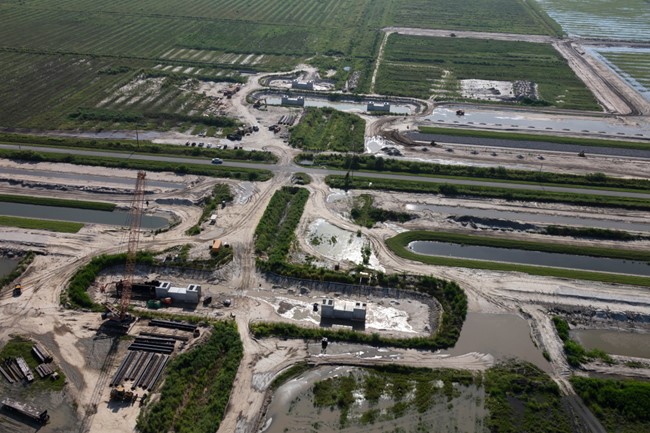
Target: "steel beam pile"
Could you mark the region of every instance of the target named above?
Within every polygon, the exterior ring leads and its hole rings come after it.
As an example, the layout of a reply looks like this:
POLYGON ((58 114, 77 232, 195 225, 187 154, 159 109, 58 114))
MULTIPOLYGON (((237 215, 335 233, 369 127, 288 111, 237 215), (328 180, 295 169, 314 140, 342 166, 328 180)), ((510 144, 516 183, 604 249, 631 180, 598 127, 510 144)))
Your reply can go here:
POLYGON ((35 344, 32 348, 32 350, 37 358, 39 359, 40 363, 51 363, 53 360, 53 358, 49 351, 42 346, 38 344, 35 344))
POLYGON ((149 322, 149 326, 154 326, 168 328, 177 329, 185 331, 193 332, 197 329, 197 325, 181 322, 168 321, 164 320, 152 319, 149 322))
POLYGON ((145 337, 136 337, 136 338, 129 348, 129 350, 136 350, 166 354, 170 354, 174 351, 176 340, 169 338, 145 337))

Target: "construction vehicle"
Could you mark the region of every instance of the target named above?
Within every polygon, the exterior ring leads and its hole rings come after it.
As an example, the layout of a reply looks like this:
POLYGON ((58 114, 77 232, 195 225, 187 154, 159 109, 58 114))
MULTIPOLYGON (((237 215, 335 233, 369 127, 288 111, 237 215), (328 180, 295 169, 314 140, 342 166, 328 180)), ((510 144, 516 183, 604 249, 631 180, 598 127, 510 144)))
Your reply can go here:
POLYGON ((134 402, 138 398, 137 394, 129 390, 126 390, 121 384, 111 390, 110 396, 111 400, 114 400, 128 402, 134 402))
POLYGON ((13 296, 16 297, 21 295, 22 293, 22 286, 20 283, 16 283, 13 290, 13 296))
POLYGON ((121 285, 121 293, 119 309, 114 308, 106 303, 107 310, 102 316, 102 318, 108 318, 110 322, 107 326, 125 334, 133 322, 133 318, 127 314, 131 297, 139 237, 141 218, 143 212, 144 202, 145 182, 146 172, 140 171, 137 175, 137 179, 130 210, 130 225, 128 237, 127 254, 124 278, 120 281, 121 285))

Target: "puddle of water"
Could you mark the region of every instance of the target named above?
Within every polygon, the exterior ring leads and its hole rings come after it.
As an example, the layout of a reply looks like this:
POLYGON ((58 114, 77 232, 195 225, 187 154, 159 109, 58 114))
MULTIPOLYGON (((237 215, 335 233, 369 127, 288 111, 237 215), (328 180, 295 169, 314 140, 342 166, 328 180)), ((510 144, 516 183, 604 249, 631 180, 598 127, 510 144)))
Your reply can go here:
MULTIPOLYGON (((363 262, 362 251, 365 245, 369 242, 365 236, 358 236, 354 233, 340 228, 320 218, 310 224, 306 234, 307 240, 311 247, 327 258, 336 261, 350 261, 358 264, 363 262)), ((373 251, 370 256, 368 267, 384 272, 384 269, 373 251)))
MULTIPOLYGON (((434 393, 429 409, 419 414, 414 407, 415 390, 412 390, 400 400, 405 403, 405 411, 397 416, 393 410, 397 402, 385 391, 376 403, 371 405, 365 398, 363 387, 358 385, 353 393, 354 401, 349 409, 347 427, 340 428, 341 411, 337 408, 314 408, 312 388, 316 382, 335 377, 354 375, 358 384, 362 383, 368 372, 362 369, 349 367, 321 367, 310 371, 283 385, 276 391, 268 408, 266 421, 262 432, 267 433, 302 432, 310 431, 327 432, 357 432, 361 431, 372 433, 399 431, 461 431, 471 433, 485 432, 483 422, 487 413, 484 406, 485 393, 482 387, 453 384, 453 397, 448 401, 445 393, 440 390, 434 393), (371 410, 376 410, 374 422, 364 423, 362 417, 371 410)), ((434 388, 439 389, 444 387, 444 381, 434 381, 434 388)))
POLYGON ((330 188, 330 195, 329 193, 326 199, 326 203, 331 203, 339 201, 349 197, 348 193, 346 191, 338 189, 334 189, 330 188))
POLYGON ((526 321, 519 316, 508 314, 498 314, 468 313, 462 328, 459 339, 454 348, 441 352, 455 356, 472 352, 489 353, 498 359, 517 358, 530 362, 547 372, 551 371, 550 365, 543 356, 541 350, 535 347, 530 337, 530 330, 526 321))
POLYGON ((626 260, 543 252, 470 245, 463 245, 443 242, 425 241, 416 241, 409 243, 408 248, 419 254, 443 256, 462 258, 545 266, 593 271, 631 274, 636 275, 650 276, 650 265, 645 262, 626 260))
POLYGON ((518 221, 561 225, 584 226, 631 231, 650 232, 650 223, 635 223, 618 220, 604 220, 592 218, 584 218, 572 216, 556 214, 555 215, 499 210, 473 208, 439 205, 406 204, 406 209, 410 211, 417 211, 428 210, 439 213, 451 215, 464 216, 473 216, 483 218, 493 218, 518 221))
POLYGON ((17 265, 20 259, 12 258, 0 257, 0 277, 3 277, 11 272, 17 265))
MULTIPOLYGON (((0 214, 4 215, 31 218, 56 220, 86 223, 129 226, 129 212, 125 211, 115 211, 111 212, 94 210, 48 206, 14 203, 3 203, 2 210, 0 210, 0 214)), ((160 217, 148 215, 143 215, 141 221, 141 227, 145 229, 156 229, 166 227, 169 223, 167 219, 160 217)))
POLYGON ((609 354, 645 358, 650 358, 650 334, 615 330, 585 329, 577 329, 570 332, 571 336, 587 349, 600 349, 609 354))

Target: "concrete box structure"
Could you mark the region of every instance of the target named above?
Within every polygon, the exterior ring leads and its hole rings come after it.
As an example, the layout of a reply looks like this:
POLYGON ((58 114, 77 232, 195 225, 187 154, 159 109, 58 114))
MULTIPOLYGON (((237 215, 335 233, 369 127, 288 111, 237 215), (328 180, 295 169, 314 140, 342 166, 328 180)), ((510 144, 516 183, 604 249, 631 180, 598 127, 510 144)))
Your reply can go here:
POLYGON ((312 80, 304 82, 297 80, 292 80, 291 86, 293 89, 310 90, 314 90, 314 81, 312 80))
POLYGON ((328 298, 322 300, 321 309, 321 317, 327 319, 335 319, 357 321, 365 322, 366 316, 366 303, 340 300, 335 301, 334 299, 328 298))
POLYGON ((292 97, 286 96, 282 96, 281 101, 281 105, 298 106, 304 106, 305 100, 304 102, 304 97, 290 98, 292 97))
POLYGON ((201 296, 201 285, 191 284, 184 288, 176 287, 171 286, 171 282, 161 282, 155 289, 157 298, 171 298, 174 302, 198 303, 201 296))
POLYGON ((381 103, 377 103, 370 101, 367 105, 367 111, 370 112, 390 112, 390 103, 388 102, 381 103))

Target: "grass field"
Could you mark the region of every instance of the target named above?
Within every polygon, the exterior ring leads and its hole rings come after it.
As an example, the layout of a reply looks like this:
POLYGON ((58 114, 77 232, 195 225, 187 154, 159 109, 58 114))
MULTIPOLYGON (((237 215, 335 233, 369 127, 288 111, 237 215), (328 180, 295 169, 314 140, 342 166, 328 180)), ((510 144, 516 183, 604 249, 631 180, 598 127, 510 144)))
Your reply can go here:
MULTIPOLYGON (((190 129, 194 119, 168 118, 173 114, 185 116, 209 112, 210 100, 189 87, 208 80, 241 81, 240 71, 264 71, 287 70, 307 59, 320 68, 341 70, 347 65, 361 73, 358 91, 368 91, 369 77, 382 35, 381 28, 392 25, 531 33, 557 34, 557 30, 547 16, 522 0, 463 0, 452 3, 436 0, 432 3, 421 0, 339 0, 307 2, 296 0, 257 2, 250 0, 196 0, 188 3, 175 0, 146 0, 136 3, 120 0, 110 3, 87 0, 5 0, 0 3, 0 125, 39 128, 126 128, 131 123, 116 116, 70 117, 79 108, 133 114, 159 114, 136 120, 145 127, 190 129), (160 113, 167 115, 161 122, 160 113)), ((339 81, 346 76, 341 73, 334 77, 339 81)))
POLYGON ((307 150, 316 151, 363 152, 364 148, 364 142, 365 120, 356 115, 339 111, 329 108, 308 108, 304 116, 296 126, 292 127, 289 142, 291 146, 307 150))
POLYGON ((538 89, 539 99, 557 107, 598 110, 598 104, 584 84, 579 80, 563 58, 550 45, 533 43, 455 38, 438 38, 392 34, 388 40, 377 78, 376 89, 378 93, 428 98, 437 92, 440 99, 462 99, 459 90, 459 80, 472 79, 507 81, 513 82, 519 80, 536 82, 538 89))

